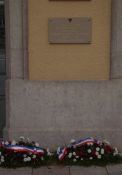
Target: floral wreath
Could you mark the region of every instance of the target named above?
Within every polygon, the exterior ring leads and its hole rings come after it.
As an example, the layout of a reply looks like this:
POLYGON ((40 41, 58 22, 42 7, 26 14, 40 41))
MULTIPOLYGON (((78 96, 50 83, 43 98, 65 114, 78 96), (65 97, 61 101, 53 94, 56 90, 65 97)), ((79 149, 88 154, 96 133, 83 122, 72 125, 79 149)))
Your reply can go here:
POLYGON ((47 147, 47 149, 43 148, 40 147, 39 143, 30 140, 29 138, 25 139, 25 138, 21 136, 18 141, 13 140, 13 141, 0 140, 0 166, 3 167, 7 167, 12 168, 29 166, 32 167, 37 167, 45 165, 59 164, 70 165, 104 165, 111 163, 122 163, 122 158, 120 154, 119 153, 117 148, 113 148, 109 142, 105 140, 101 141, 93 138, 80 139, 79 141, 75 141, 73 138, 68 146, 62 147, 58 147, 57 151, 55 151, 51 152, 47 147))

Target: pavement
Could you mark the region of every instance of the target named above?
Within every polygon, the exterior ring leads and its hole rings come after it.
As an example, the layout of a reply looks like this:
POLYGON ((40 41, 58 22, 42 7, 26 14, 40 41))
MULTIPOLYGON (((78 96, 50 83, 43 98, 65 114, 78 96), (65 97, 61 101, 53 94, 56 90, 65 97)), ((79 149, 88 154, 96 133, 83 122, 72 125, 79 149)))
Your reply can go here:
POLYGON ((104 167, 93 166, 89 167, 75 166, 57 166, 43 167, 35 169, 27 168, 10 169, 0 168, 0 175, 122 175, 122 164, 118 164, 120 165, 115 165, 111 166, 111 165, 104 167))

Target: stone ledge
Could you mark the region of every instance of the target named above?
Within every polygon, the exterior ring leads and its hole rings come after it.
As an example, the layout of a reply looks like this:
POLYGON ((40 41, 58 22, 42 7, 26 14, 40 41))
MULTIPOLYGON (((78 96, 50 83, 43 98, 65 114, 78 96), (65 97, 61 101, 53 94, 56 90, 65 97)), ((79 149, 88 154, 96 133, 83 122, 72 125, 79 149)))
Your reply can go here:
POLYGON ((109 175, 122 175, 122 164, 118 165, 108 166, 106 168, 109 175))
POLYGON ((32 175, 32 169, 30 168, 24 168, 10 169, 0 168, 0 175, 32 175))
POLYGON ((95 167, 97 166, 89 167, 76 167, 74 166, 70 168, 70 175, 107 175, 106 167, 95 167))
POLYGON ((44 167, 35 169, 33 169, 33 175, 70 175, 70 167, 66 166, 67 167, 61 166, 52 166, 48 167, 44 167))
POLYGON ((119 165, 110 165, 106 167, 91 166, 91 167, 73 166, 56 166, 42 167, 35 169, 30 168, 26 168, 8 169, 0 168, 0 175, 122 175, 122 164, 117 164, 119 165))

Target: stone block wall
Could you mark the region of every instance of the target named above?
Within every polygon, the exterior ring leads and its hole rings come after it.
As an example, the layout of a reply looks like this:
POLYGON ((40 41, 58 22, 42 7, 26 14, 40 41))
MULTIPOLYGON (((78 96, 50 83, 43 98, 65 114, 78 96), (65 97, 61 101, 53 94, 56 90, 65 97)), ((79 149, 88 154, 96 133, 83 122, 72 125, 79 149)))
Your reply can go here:
POLYGON ((42 146, 56 147, 60 145, 69 143, 71 138, 77 139, 83 137, 93 136, 99 138, 105 138, 111 141, 113 145, 118 146, 121 151, 122 149, 122 121, 121 117, 122 113, 122 53, 122 31, 121 33, 122 24, 121 20, 122 16, 122 0, 112 0, 112 30, 111 53, 111 79, 107 81, 29 81, 27 78, 27 63, 26 28, 25 24, 26 8, 26 0, 6 0, 6 13, 7 37, 7 48, 8 70, 8 80, 6 81, 7 109, 6 127, 4 130, 4 136, 8 138, 16 138, 21 135, 29 137, 40 142, 42 146), (9 14, 7 13, 9 9, 9 14))

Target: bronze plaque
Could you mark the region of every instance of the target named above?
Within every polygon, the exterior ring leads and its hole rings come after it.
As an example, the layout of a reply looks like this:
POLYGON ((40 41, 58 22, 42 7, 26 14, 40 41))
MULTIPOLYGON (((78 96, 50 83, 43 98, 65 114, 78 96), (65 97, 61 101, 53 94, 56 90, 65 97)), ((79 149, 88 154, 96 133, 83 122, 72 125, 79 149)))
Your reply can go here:
POLYGON ((49 43, 68 43, 72 44, 75 43, 82 43, 87 44, 91 43, 92 29, 92 19, 89 17, 78 17, 74 18, 49 18, 48 23, 49 30, 48 33, 48 39, 49 43))
POLYGON ((49 0, 52 1, 92 1, 90 0, 49 0))

